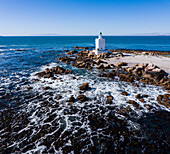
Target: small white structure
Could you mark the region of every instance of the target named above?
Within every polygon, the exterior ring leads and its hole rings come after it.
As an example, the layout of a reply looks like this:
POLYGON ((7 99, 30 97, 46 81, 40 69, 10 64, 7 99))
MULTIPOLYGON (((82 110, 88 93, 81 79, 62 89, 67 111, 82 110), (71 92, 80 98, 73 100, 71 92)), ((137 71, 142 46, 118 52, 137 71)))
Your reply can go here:
POLYGON ((105 51, 105 39, 102 38, 102 32, 99 33, 99 38, 96 38, 95 41, 95 50, 94 51, 96 55, 97 55, 99 51, 105 51))

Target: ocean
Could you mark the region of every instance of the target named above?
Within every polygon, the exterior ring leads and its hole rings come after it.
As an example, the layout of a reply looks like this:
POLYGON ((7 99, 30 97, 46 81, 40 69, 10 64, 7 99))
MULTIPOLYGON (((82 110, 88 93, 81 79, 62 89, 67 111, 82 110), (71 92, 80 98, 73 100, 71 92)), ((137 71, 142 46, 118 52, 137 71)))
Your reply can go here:
MULTIPOLYGON (((10 37, 0 37, 0 139, 0 153, 43 153, 117 153, 121 152, 125 153, 138 152, 145 153, 168 152, 169 140, 167 137, 170 132, 168 126, 169 109, 164 106, 157 103, 157 99, 158 95, 167 93, 159 86, 148 85, 144 88, 140 87, 134 87, 129 83, 124 82, 117 79, 113 80, 99 77, 101 71, 96 69, 92 70, 80 69, 58 61, 56 58, 66 56, 66 50, 72 50, 74 46, 84 46, 93 49, 94 45, 95 36, 46 36, 10 37), (40 82, 34 82, 36 78, 36 73, 57 66, 72 70, 73 74, 63 75, 56 75, 57 80, 47 79, 41 79, 40 82), (76 98, 80 93, 79 86, 86 81, 92 89, 82 93, 87 96, 89 101, 82 103, 76 102, 71 105, 66 102, 72 95, 76 98), (127 105, 127 100, 135 100, 142 109, 136 109, 132 106, 127 105), (148 95, 144 104, 135 98, 136 94, 148 95), (105 103, 106 99, 109 95, 113 96, 113 104, 109 105, 105 103), (126 91, 130 94, 126 97, 121 95, 121 91, 126 91), (117 113, 121 110, 125 111, 124 116, 117 113), (153 108, 148 111, 146 104, 153 108), (48 86, 48 90, 43 89, 48 86)), ((154 50, 161 51, 170 51, 170 36, 103 36, 106 40, 106 49, 154 50)))

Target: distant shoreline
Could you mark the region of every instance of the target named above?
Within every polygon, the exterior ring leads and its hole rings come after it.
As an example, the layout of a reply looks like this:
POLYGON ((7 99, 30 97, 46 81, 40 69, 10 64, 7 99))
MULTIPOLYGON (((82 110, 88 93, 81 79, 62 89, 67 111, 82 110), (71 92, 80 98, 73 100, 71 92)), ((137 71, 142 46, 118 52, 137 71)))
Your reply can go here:
MULTIPOLYGON (((96 35, 4 35, 0 36, 1 37, 82 37, 80 36, 85 37, 96 37, 96 35)), ((170 35, 103 35, 103 37, 170 37, 170 35)))

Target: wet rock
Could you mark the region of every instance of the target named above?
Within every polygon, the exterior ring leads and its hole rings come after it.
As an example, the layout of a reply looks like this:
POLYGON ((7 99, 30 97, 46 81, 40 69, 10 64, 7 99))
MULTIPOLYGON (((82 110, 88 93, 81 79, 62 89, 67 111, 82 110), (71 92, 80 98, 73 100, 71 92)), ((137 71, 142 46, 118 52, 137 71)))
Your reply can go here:
POLYGON ((132 112, 132 110, 129 105, 128 107, 119 109, 117 112, 117 113, 125 116, 129 116, 130 112, 132 112))
POLYGON ((88 101, 88 98, 84 95, 79 95, 77 98, 78 101, 83 102, 88 101))
POLYGON ((75 100, 75 99, 73 95, 69 98, 68 102, 73 102, 74 104, 75 100))
POLYGON ((72 55, 73 54, 78 53, 78 51, 74 50, 69 51, 71 52, 67 52, 68 55, 72 55))
POLYGON ((102 64, 100 64, 99 67, 96 68, 100 69, 104 69, 104 65, 102 64))
POLYGON ((144 94, 144 95, 141 96, 147 98, 148 98, 148 95, 144 94))
POLYGON ((106 102, 106 104, 112 104, 113 103, 111 99, 107 99, 106 102))
POLYGON ((48 86, 46 86, 42 88, 44 89, 42 90, 47 90, 52 89, 48 86))
POLYGON ((137 99, 141 99, 142 98, 141 94, 138 94, 134 97, 137 99))
POLYGON ((106 104, 112 104, 113 96, 107 96, 106 104))
POLYGON ((29 86, 26 88, 29 90, 33 89, 33 87, 29 86))
POLYGON ((140 86, 136 83, 131 84, 135 87, 139 87, 140 86))
POLYGON ((62 98, 62 96, 61 95, 57 95, 56 99, 58 100, 62 98))
POLYGON ((149 110, 153 108, 151 105, 145 104, 144 106, 149 110))
POLYGON ((109 99, 113 100, 113 96, 109 95, 111 96, 107 96, 107 99, 109 99))
POLYGON ((132 75, 120 73, 116 73, 116 74, 119 78, 120 81, 124 81, 132 83, 134 81, 134 77, 132 75))
POLYGON ((90 88, 88 83, 84 83, 78 88, 81 90, 87 90, 92 89, 90 88))
POLYGON ((72 77, 73 80, 77 78, 76 77, 72 77))
POLYGON ((135 107, 139 108, 139 104, 136 102, 132 100, 128 100, 127 103, 130 104, 131 104, 135 107))
POLYGON ((127 96, 129 94, 125 91, 123 91, 122 90, 121 95, 127 96))
POLYGON ((72 48, 77 49, 89 49, 89 47, 81 47, 75 46, 72 48))
POLYGON ((34 82, 38 82, 40 80, 38 79, 33 79, 34 82))
POLYGON ((140 102, 145 103, 145 100, 142 98, 143 99, 139 99, 140 102))
POLYGON ((46 74, 45 73, 44 78, 49 78, 54 76, 55 75, 51 72, 46 74))
POLYGON ((167 106, 165 107, 170 108, 170 94, 165 94, 163 95, 159 95, 157 98, 157 102, 162 105, 167 106))
POLYGON ((54 79, 54 74, 70 74, 73 72, 71 70, 65 69, 59 66, 51 68, 50 69, 48 68, 46 68, 46 70, 42 72, 37 73, 36 76, 38 76, 38 78, 44 77, 45 78, 50 78, 50 77, 54 79))

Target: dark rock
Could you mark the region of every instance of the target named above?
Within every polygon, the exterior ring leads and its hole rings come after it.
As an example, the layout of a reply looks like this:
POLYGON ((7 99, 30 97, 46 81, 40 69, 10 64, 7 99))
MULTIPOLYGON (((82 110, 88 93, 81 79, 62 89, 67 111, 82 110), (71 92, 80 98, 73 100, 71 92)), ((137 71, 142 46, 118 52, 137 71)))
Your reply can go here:
POLYGON ((120 62, 115 65, 118 67, 123 66, 127 66, 127 63, 125 62, 120 62))
POLYGON ((61 94, 60 96, 59 94, 56 99, 58 100, 62 98, 61 94))
POLYGON ((145 103, 145 100, 142 98, 143 99, 139 99, 140 102, 145 103))
POLYGON ((127 103, 131 104, 135 107, 139 107, 139 104, 136 102, 132 100, 128 100, 127 103))
POLYGON ((69 98, 68 102, 73 102, 74 104, 75 101, 75 97, 74 99, 73 95, 69 98))
POLYGON ((107 99, 109 99, 113 100, 113 96, 107 96, 107 99))
POLYGON ((107 62, 105 62, 99 59, 99 60, 96 61, 96 64, 99 65, 103 63, 107 64, 107 62))
POLYGON ((29 90, 34 88, 30 86, 29 86, 26 88, 29 90))
POLYGON ((159 95, 157 98, 157 102, 162 105, 167 106, 165 107, 170 108, 170 94, 165 94, 163 95, 159 95))
POLYGON ((127 96, 129 94, 125 91, 123 91, 122 90, 121 95, 127 96))
POLYGON ((96 68, 100 69, 104 69, 104 65, 102 64, 100 64, 99 67, 96 68))
POLYGON ((76 49, 89 49, 89 47, 82 47, 81 47, 76 46, 72 48, 76 49))
POLYGON ((142 98, 141 94, 138 94, 134 97, 137 99, 141 99, 142 98))
POLYGON ((111 99, 107 99, 106 102, 106 104, 112 104, 112 100, 111 99))
POLYGON ((52 89, 48 86, 44 86, 46 87, 43 87, 44 90, 52 89))
POLYGON ((78 88, 81 90, 87 90, 92 89, 90 88, 88 83, 84 83, 78 88))
POLYGON ((141 96, 143 96, 143 97, 147 98, 149 96, 145 94, 141 96))
POLYGON ((77 98, 78 101, 83 102, 88 101, 88 98, 84 95, 79 95, 77 98))
POLYGON ((71 52, 67 52, 68 55, 72 55, 73 54, 78 53, 78 51, 74 50, 69 51, 71 52))

